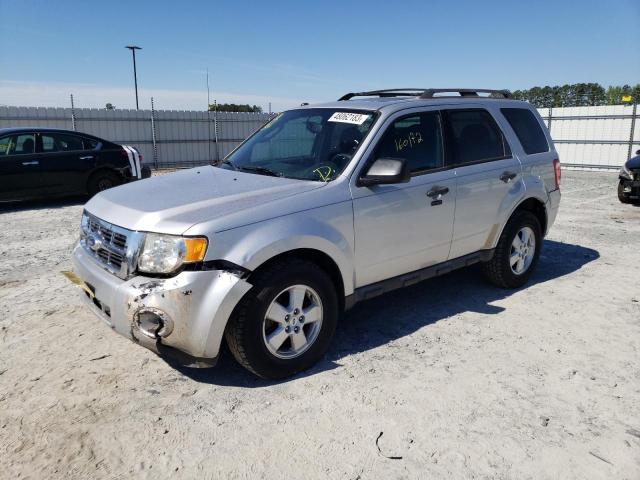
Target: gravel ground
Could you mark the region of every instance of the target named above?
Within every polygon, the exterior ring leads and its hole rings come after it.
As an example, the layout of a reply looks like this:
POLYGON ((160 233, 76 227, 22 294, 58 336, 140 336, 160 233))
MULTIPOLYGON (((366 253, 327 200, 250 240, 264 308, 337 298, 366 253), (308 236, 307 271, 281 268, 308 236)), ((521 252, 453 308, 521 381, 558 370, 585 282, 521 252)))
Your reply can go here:
POLYGON ((76 239, 82 200, 5 206, 0 216, 0 478, 288 478, 377 479, 387 478, 640 479, 640 208, 617 203, 614 174, 564 172, 562 210, 544 246, 536 274, 528 288, 508 292, 487 285, 475 269, 459 271, 359 305, 347 315, 326 358, 315 369, 278 384, 257 379, 235 364, 228 351, 214 370, 176 370, 150 352, 113 333, 81 304, 79 293, 59 272, 70 268, 69 254, 76 239))

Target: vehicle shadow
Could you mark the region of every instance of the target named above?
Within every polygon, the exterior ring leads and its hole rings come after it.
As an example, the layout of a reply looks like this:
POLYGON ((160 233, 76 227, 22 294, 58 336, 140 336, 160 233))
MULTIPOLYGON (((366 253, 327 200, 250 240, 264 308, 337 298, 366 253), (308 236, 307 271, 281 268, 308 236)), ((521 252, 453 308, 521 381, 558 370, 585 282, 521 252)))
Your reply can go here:
POLYGON ((0 214, 4 213, 17 212, 31 210, 43 210, 48 209, 61 208, 78 205, 82 205, 88 201, 88 196, 73 196, 71 197, 67 197, 51 199, 46 199, 0 202, 0 214))
POLYGON ((508 297, 517 291, 573 273, 588 263, 599 258, 599 253, 595 250, 577 245, 545 240, 537 269, 527 285, 518 290, 504 290, 490 284, 485 280, 477 267, 463 269, 398 290, 357 305, 345 315, 338 327, 339 332, 326 356, 314 367, 291 378, 280 381, 270 381, 257 378, 236 363, 228 350, 224 349, 218 365, 211 369, 195 369, 175 367, 187 376, 199 382, 225 386, 237 386, 258 388, 298 379, 340 367, 339 361, 346 356, 368 350, 413 333, 419 329, 439 321, 445 320, 463 312, 476 312, 484 314, 494 314, 504 311, 503 307, 496 306, 491 304, 508 297))

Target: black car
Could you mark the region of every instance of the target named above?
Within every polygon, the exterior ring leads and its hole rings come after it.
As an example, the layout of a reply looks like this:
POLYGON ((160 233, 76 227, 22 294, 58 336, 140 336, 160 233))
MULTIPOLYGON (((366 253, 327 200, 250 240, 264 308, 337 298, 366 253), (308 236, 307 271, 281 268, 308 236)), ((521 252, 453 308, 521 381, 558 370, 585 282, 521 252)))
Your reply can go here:
POLYGON ((623 203, 633 203, 640 204, 640 150, 638 150, 635 157, 630 158, 623 166, 619 173, 618 198, 623 203))
POLYGON ((117 144, 91 135, 68 130, 41 128, 0 128, 0 201, 29 199, 39 197, 84 194, 94 195, 98 192, 120 184, 133 181, 150 176, 150 168, 141 165, 142 156, 136 148, 117 144))

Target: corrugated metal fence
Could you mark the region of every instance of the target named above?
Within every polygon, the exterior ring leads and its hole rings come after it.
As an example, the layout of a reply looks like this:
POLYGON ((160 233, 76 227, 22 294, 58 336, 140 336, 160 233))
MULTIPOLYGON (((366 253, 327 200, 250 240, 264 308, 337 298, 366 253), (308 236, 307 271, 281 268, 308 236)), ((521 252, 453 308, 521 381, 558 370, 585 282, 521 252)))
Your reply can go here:
MULTIPOLYGON (((146 163, 161 167, 202 165, 222 158, 270 118, 269 114, 191 111, 121 110, 23 107, 0 107, 0 127, 19 126, 35 126, 70 129, 88 133, 120 143, 134 145, 143 153, 146 163)), ((569 107, 538 110, 550 128, 563 165, 581 168, 618 169, 640 146, 640 127, 636 105, 620 106, 569 107)))
POLYGON ((607 169, 617 169, 640 148, 640 124, 638 120, 638 110, 637 105, 616 105, 612 106, 570 107, 538 109, 549 128, 563 165, 580 168, 607 169))
POLYGON ((74 130, 91 134, 121 144, 133 145, 143 153, 145 163, 159 167, 202 165, 222 158, 269 119, 270 115, 266 113, 249 113, 155 110, 123 110, 17 107, 0 107, 0 128, 32 126, 74 130))

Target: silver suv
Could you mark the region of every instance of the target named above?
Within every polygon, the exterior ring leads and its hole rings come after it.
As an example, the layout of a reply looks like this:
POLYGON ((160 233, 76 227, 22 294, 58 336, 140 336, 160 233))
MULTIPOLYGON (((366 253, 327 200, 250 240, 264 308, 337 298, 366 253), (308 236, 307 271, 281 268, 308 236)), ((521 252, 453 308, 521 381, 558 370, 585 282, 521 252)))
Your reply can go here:
POLYGON ((67 275, 85 291, 87 303, 112 329, 146 347, 189 366, 215 365, 224 338, 237 361, 257 375, 267 378, 285 377, 312 366, 327 351, 341 314, 358 302, 480 261, 488 278, 502 289, 524 286, 537 264, 543 238, 555 219, 560 199, 560 165, 553 143, 537 111, 529 104, 511 99, 508 91, 453 89, 396 89, 347 94, 335 102, 283 111, 230 153, 221 164, 190 169, 118 187, 101 193, 87 203, 81 222, 81 238, 73 253, 74 272, 67 275))

